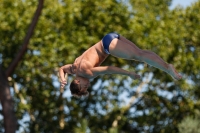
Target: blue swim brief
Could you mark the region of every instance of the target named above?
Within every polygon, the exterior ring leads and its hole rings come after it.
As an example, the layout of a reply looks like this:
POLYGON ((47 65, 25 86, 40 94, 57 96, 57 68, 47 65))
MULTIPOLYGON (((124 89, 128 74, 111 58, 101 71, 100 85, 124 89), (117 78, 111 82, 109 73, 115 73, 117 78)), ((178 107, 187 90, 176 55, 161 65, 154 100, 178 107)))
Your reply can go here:
POLYGON ((105 35, 102 40, 103 44, 104 50, 107 54, 110 54, 109 50, 109 46, 112 40, 116 38, 118 38, 119 40, 120 35, 116 33, 110 33, 106 35, 105 35))

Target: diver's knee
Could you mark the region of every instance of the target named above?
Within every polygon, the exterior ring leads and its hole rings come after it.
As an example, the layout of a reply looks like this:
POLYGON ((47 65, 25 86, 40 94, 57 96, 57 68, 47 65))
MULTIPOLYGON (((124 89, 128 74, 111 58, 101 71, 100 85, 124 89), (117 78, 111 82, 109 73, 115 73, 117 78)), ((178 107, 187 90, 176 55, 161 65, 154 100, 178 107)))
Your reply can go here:
POLYGON ((142 58, 145 53, 145 51, 140 49, 138 49, 133 53, 132 57, 137 60, 139 61, 143 59, 142 58))

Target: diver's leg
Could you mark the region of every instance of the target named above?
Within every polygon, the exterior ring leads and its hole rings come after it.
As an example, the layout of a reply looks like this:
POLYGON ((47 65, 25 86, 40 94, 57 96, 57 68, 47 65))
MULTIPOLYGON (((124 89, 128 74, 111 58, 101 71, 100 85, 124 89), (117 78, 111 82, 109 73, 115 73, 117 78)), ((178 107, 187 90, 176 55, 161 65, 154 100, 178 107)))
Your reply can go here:
POLYGON ((117 57, 126 59, 131 60, 137 60, 142 62, 146 62, 146 63, 162 70, 166 72, 176 79, 180 79, 181 77, 176 71, 173 65, 167 63, 161 58, 156 54, 153 52, 147 50, 143 50, 137 47, 135 44, 121 36, 120 37, 119 39, 113 39, 111 43, 110 42, 109 50, 111 54, 112 55, 117 57))

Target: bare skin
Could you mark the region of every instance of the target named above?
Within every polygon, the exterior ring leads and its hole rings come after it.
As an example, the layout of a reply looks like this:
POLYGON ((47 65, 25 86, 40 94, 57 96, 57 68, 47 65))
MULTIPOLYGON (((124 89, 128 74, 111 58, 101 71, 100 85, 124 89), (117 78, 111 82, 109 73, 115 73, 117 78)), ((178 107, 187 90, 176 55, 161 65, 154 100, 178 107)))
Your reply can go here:
MULTIPOLYGON (((82 89, 88 90, 87 89, 90 85, 89 79, 95 78, 96 77, 100 75, 109 74, 120 74, 129 76, 134 79, 140 79, 139 75, 133 72, 130 72, 120 68, 112 66, 100 66, 102 63, 109 55, 105 53, 102 45, 102 41, 100 41, 94 45, 87 50, 80 56, 75 60, 73 64, 69 64, 62 66, 59 70, 59 72, 61 80, 61 87, 63 88, 67 83, 66 78, 65 80, 64 76, 66 73, 70 74, 74 74, 76 75, 75 80, 80 86, 81 90, 82 89)), ((137 60, 143 62, 145 62, 150 65, 162 70, 170 75, 174 78, 178 80, 182 78, 180 74, 176 71, 172 64, 167 63, 156 54, 150 51, 144 50, 139 49, 136 45, 122 36, 121 35, 119 39, 116 39, 118 38, 113 39, 109 47, 110 54, 113 56, 129 60, 137 60)))

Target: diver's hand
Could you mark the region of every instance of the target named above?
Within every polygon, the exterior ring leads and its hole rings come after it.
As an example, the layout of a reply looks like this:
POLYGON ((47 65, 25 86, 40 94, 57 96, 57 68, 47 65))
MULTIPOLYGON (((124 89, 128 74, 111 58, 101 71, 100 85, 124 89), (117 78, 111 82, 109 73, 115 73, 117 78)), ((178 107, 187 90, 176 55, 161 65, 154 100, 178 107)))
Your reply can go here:
POLYGON ((64 87, 67 83, 67 81, 65 80, 61 81, 60 80, 60 84, 61 88, 65 88, 64 87))

